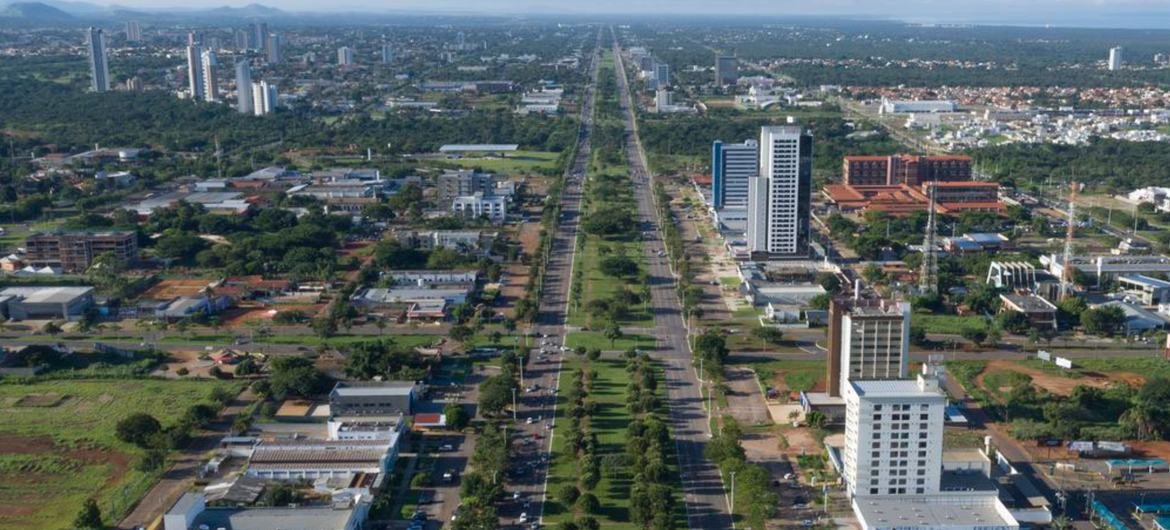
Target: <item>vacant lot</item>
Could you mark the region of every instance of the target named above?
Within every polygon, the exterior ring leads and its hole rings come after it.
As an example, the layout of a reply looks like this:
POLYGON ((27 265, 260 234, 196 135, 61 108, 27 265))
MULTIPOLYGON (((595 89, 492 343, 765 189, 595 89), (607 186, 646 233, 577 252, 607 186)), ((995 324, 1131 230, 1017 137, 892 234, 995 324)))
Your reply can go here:
POLYGON ((172 423, 192 404, 208 399, 213 387, 226 384, 206 381, 91 380, 0 385, 0 414, 5 419, 0 424, 0 530, 58 529, 67 527, 87 497, 96 497, 107 520, 121 514, 140 497, 154 480, 154 476, 137 470, 134 465, 142 451, 117 440, 113 428, 120 419, 137 412, 151 413, 165 425, 172 423))
POLYGON ((1104 388, 1116 383, 1123 383, 1138 387, 1145 382, 1144 376, 1128 372, 1116 372, 1106 373, 1084 369, 1066 371, 1052 364, 1038 361, 1029 361, 1025 363, 1003 360, 994 360, 989 362, 983 372, 977 379, 980 385, 993 394, 1001 397, 1015 383, 1024 379, 1029 380, 1032 385, 1053 394, 1065 396, 1070 395, 1076 386, 1084 386, 1104 388))
POLYGON ((454 164, 466 168, 477 168, 488 172, 501 173, 507 176, 512 176, 522 174, 537 174, 556 169, 559 153, 534 151, 518 151, 501 156, 468 157, 444 160, 444 162, 454 164))

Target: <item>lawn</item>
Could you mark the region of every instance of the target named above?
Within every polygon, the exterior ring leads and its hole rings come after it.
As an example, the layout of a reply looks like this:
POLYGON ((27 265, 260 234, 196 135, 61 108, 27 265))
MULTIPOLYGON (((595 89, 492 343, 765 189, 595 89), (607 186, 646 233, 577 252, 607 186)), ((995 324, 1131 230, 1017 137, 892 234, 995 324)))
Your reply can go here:
POLYGON ((153 415, 165 425, 173 423, 194 403, 208 400, 213 388, 229 384, 203 381, 120 380, 78 380, 19 384, 0 384, 0 412, 6 420, 0 424, 0 530, 58 529, 67 525, 87 498, 96 497, 107 522, 116 522, 158 477, 135 468, 142 450, 117 441, 113 427, 121 419, 133 413, 144 412, 153 415))
POLYGON ((770 360, 751 363, 747 365, 755 370, 758 378, 765 388, 776 388, 776 378, 779 374, 788 391, 806 391, 815 387, 817 383, 825 379, 826 375, 826 362, 821 360, 770 360))
MULTIPOLYGON (((590 397, 597 405, 597 412, 592 416, 591 427, 597 435, 600 447, 597 454, 603 463, 605 454, 625 452, 626 429, 631 417, 626 407, 626 386, 629 380, 624 360, 602 360, 590 363, 597 374, 590 397)), ((558 394, 557 416, 553 442, 553 453, 548 482, 549 499, 545 507, 545 525, 550 528, 570 518, 570 513, 556 498, 556 494, 564 484, 575 483, 580 473, 576 457, 567 454, 567 447, 569 422, 564 416, 569 409, 565 394, 558 394)), ((629 505, 630 477, 612 477, 603 467, 601 480, 593 492, 599 498, 601 509, 595 516, 604 529, 634 529, 639 527, 630 522, 629 505)), ((678 507, 675 527, 685 528, 684 504, 680 492, 676 490, 675 500, 678 507)), ((577 367, 588 361, 574 356, 567 359, 563 368, 566 381, 577 367)), ((677 462, 672 452, 668 462, 670 476, 677 476, 677 462)), ((660 378, 659 393, 664 393, 665 387, 660 378)))
POLYGON ((504 157, 468 157, 444 161, 466 168, 479 168, 485 171, 511 175, 522 173, 534 173, 556 169, 559 153, 534 151, 518 151, 508 154, 504 157))
POLYGON ((983 317, 973 316, 939 315, 915 314, 913 320, 915 327, 919 327, 927 333, 955 335, 959 335, 966 329, 987 329, 987 321, 983 317))
POLYGON ((643 350, 652 350, 656 348, 656 338, 643 335, 627 335, 613 343, 600 332, 589 331, 569 332, 566 338, 566 346, 571 348, 584 347, 588 349, 594 349, 624 351, 634 347, 643 350))
MULTIPOLYGON (((638 263, 640 271, 645 269, 645 259, 641 241, 608 241, 595 236, 583 234, 584 246, 578 250, 575 256, 574 271, 580 270, 583 284, 581 300, 578 305, 571 308, 568 324, 578 326, 592 325, 600 328, 602 324, 595 321, 584 309, 592 300, 608 299, 621 290, 625 281, 605 274, 600 270, 601 254, 598 250, 603 246, 608 248, 610 253, 617 255, 625 255, 635 259, 638 263)), ((649 302, 631 307, 627 318, 620 320, 619 324, 640 327, 652 327, 654 323, 649 302)), ((637 289, 636 281, 630 287, 637 289)))

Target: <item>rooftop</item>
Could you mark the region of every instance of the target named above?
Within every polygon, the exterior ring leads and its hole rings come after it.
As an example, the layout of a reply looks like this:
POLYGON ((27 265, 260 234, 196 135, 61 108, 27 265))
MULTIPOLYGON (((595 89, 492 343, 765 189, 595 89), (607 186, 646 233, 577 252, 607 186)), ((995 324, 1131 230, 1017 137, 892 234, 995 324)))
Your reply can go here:
POLYGON ((1001 299, 1025 313, 1048 313, 1056 311, 1056 307, 1045 299, 1035 294, 1022 294, 1008 293, 1000 295, 1001 299))
POLYGON ((448 144, 440 147, 439 152, 443 153, 452 152, 494 152, 515 151, 519 149, 519 144, 448 144))
POLYGON ((1140 284, 1155 288, 1170 288, 1170 281, 1163 280, 1139 274, 1121 276, 1119 279, 1133 283, 1140 284))
POLYGON ((916 379, 898 379, 896 380, 850 380, 849 383, 859 396, 872 397, 888 397, 893 398, 911 396, 920 397, 933 396, 943 400, 945 396, 937 390, 923 390, 916 379))
POLYGON ((24 303, 35 304, 61 304, 68 303, 80 297, 90 294, 95 290, 91 287, 11 287, 0 290, 0 296, 10 296, 20 298, 24 303))
POLYGON ((205 526, 213 529, 236 530, 336 530, 346 528, 353 515, 353 508, 337 509, 327 506, 314 507, 252 508, 210 508, 203 511, 189 527, 198 528, 205 526))
POLYGON ((366 382, 362 383, 342 382, 337 383, 331 393, 333 395, 345 397, 352 396, 377 396, 394 395, 403 396, 410 395, 415 389, 416 383, 412 381, 385 381, 381 382, 366 382))
POLYGON ((867 528, 909 530, 951 528, 984 528, 1017 527, 1018 523, 998 507, 999 503, 993 489, 990 494, 974 495, 966 491, 964 495, 944 494, 933 496, 887 496, 858 498, 855 502, 856 512, 867 528))

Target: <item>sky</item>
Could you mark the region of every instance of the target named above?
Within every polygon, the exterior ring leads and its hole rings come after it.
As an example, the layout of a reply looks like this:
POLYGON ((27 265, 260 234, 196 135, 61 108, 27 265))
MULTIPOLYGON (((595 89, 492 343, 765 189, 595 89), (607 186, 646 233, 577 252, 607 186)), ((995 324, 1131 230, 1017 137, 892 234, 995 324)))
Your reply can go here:
MULTIPOLYGON (((243 5, 254 2, 291 11, 407 11, 480 14, 641 14, 789 16, 796 15, 828 15, 890 18, 915 22, 961 22, 1037 25, 1047 24, 1104 27, 1170 27, 1170 0, 367 0, 203 0, 198 4, 243 5)), ((115 0, 110 3, 134 7, 164 7, 188 4, 175 0, 115 0)))

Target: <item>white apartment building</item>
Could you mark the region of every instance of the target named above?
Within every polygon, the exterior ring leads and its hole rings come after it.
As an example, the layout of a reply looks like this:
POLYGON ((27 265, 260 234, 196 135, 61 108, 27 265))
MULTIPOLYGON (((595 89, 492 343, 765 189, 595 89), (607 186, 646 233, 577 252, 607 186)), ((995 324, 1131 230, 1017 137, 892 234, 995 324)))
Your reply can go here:
POLYGON ((338 65, 342 66, 346 66, 354 64, 354 56, 353 49, 349 47, 342 47, 337 50, 338 58, 338 65))
POLYGON ((1114 71, 1122 69, 1123 61, 1123 48, 1119 47, 1114 47, 1109 49, 1108 62, 1108 70, 1114 71))
POLYGON ((939 493, 942 462, 945 396, 940 389, 938 379, 930 375, 920 375, 917 380, 853 380, 846 383, 843 390, 846 406, 845 447, 842 456, 845 477, 850 495, 858 497, 877 495, 915 495, 939 493))
POLYGON ((498 195, 486 195, 481 192, 477 192, 473 194, 455 197, 452 201, 452 211, 460 213, 465 216, 475 218, 485 217, 495 223, 501 223, 506 220, 507 210, 507 197, 498 195))
POLYGON ((191 99, 201 99, 205 93, 203 70, 203 52, 201 46, 194 44, 190 44, 187 48, 187 62, 189 87, 188 88, 191 99))
POLYGON ((253 111, 256 116, 260 116, 268 114, 274 111, 278 103, 278 95, 276 86, 265 81, 252 84, 253 111))
POLYGON ((89 63, 91 74, 91 90, 95 92, 107 92, 110 88, 108 65, 108 59, 106 49, 106 44, 103 30, 91 27, 87 31, 87 45, 89 53, 89 63))
POLYGON ((840 328, 841 381, 906 379, 908 371, 908 359, 911 306, 905 302, 883 302, 878 305, 855 305, 843 313, 840 328))
POLYGON ((213 50, 204 50, 201 55, 201 60, 202 80, 203 90, 202 97, 205 101, 214 102, 219 100, 218 89, 215 72, 218 65, 217 56, 213 50))
POLYGON ((235 81, 237 93, 237 112, 244 114, 250 114, 254 113, 251 70, 249 61, 246 59, 240 59, 236 61, 235 70, 235 81))
POLYGON ((764 253, 772 257, 807 257, 809 252, 812 157, 812 136, 798 126, 771 126, 762 128, 759 146, 759 176, 750 179, 748 188, 747 243, 752 253, 764 253))

